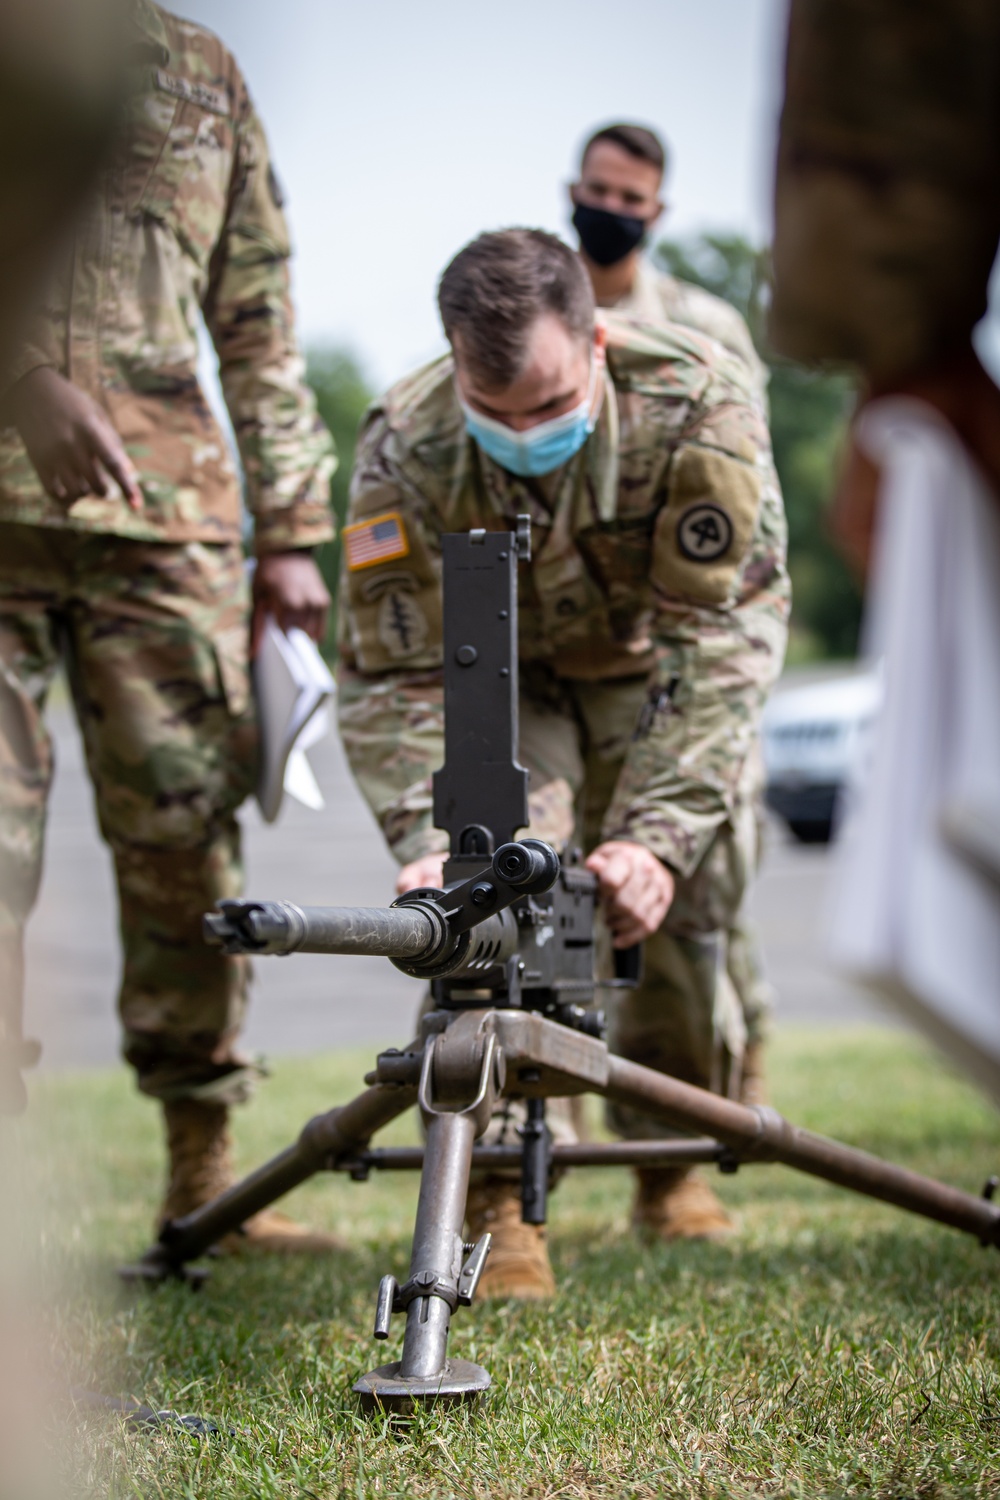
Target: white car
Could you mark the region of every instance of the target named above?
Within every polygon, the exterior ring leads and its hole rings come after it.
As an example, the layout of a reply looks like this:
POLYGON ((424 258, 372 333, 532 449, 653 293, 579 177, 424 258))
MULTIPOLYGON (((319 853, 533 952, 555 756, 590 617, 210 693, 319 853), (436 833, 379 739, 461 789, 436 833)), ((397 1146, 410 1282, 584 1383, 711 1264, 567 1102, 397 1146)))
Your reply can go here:
POLYGON ((767 776, 766 802, 787 824, 794 836, 802 842, 827 842, 832 836, 840 790, 864 762, 881 698, 881 684, 876 672, 859 670, 852 673, 794 685, 794 674, 778 687, 765 712, 763 723, 763 750, 767 776))

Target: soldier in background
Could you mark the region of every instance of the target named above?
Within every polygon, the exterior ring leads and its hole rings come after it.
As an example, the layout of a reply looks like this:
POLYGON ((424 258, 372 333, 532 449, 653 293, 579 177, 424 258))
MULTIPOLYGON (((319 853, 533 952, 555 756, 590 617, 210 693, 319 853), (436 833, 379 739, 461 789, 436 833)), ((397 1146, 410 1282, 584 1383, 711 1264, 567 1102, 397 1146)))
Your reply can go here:
MULTIPOLYGON (((600 883, 606 920, 617 947, 645 940, 646 976, 618 1010, 613 1046, 623 1055, 718 1092, 736 1089, 745 1032, 725 961, 726 938, 757 857, 751 762, 762 707, 783 659, 788 607, 784 516, 762 411, 743 363, 697 333, 613 318, 596 324, 592 289, 579 258, 559 240, 538 230, 483 234, 455 258, 442 277, 438 303, 452 352, 396 384, 371 410, 360 434, 346 531, 339 725, 354 774, 402 868, 398 889, 440 884, 446 837, 431 826, 431 772, 444 758, 440 536, 474 527, 511 530, 519 512, 532 517, 532 559, 520 569, 520 761, 530 769, 531 832, 560 846, 577 839, 600 883)), ((518 1182, 492 1176, 473 1182, 468 1203, 473 1235, 491 1229, 495 1243, 483 1282, 487 1295, 545 1296, 554 1288, 542 1230, 521 1223, 518 1182)), ((728 1230, 729 1219, 705 1181, 687 1170, 638 1172, 635 1225, 660 1238, 716 1236, 728 1230)), ((669 1133, 654 1120, 619 1109, 616 1126, 631 1137, 669 1133)))
MULTIPOLYGON (((327 493, 333 449, 304 382, 289 297, 287 228, 265 138, 237 64, 214 35, 143 0, 129 0, 131 87, 122 133, 8 375, 0 437, 0 782, 0 972, 9 1093, 20 1085, 23 926, 37 894, 53 750, 42 718, 51 681, 65 663, 97 802, 101 833, 114 854, 124 961, 120 1000, 125 1056, 136 1071, 140 1090, 162 1102, 171 1161, 164 1217, 181 1216, 221 1191, 231 1180, 228 1106, 246 1096, 254 1072, 237 1048, 248 983, 247 960, 219 955, 201 941, 201 914, 242 887, 237 809, 255 782, 256 736, 249 685, 250 603, 242 550, 239 479, 198 381, 197 319, 202 312, 220 362, 221 382, 241 453, 255 529, 254 622, 267 611, 320 637, 329 600, 310 549, 333 533, 327 493)), ((321 1249, 333 1244, 270 1212, 251 1222, 229 1245, 321 1249)))
MULTIPOLYGON (((756 353, 746 321, 731 304, 700 287, 655 268, 642 252, 665 209, 661 196, 668 155, 661 137, 644 125, 621 123, 605 126, 590 136, 582 151, 578 179, 570 188, 574 225, 597 305, 659 326, 680 324, 716 339, 744 362, 762 401, 766 401, 766 368, 756 353)), ((727 965, 743 1008, 747 1037, 740 1094, 747 1104, 765 1103, 764 1048, 773 1008, 773 990, 766 976, 758 934, 747 912, 741 909, 728 936, 727 965)), ((757 755, 759 833, 764 834, 763 762, 757 755)))
POLYGON ((634 124, 613 124, 597 130, 583 147, 578 179, 570 188, 573 224, 579 239, 580 253, 592 283, 597 304, 651 323, 680 324, 715 338, 743 361, 763 391, 767 376, 743 318, 731 304, 700 287, 655 268, 642 252, 666 208, 661 196, 667 164, 667 151, 662 141, 650 128, 634 124))

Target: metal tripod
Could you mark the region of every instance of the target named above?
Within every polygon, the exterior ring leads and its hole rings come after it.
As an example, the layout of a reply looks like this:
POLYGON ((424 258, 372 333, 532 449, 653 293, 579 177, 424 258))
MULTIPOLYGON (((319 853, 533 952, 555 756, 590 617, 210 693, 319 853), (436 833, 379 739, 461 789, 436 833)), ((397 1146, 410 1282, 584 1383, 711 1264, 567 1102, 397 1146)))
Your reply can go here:
POLYGON ((167 1226, 157 1244, 130 1274, 155 1280, 178 1274, 223 1235, 320 1170, 337 1170, 364 1177, 372 1168, 423 1168, 408 1280, 400 1287, 390 1275, 379 1285, 374 1331, 376 1339, 387 1339, 393 1312, 406 1312, 402 1357, 363 1376, 354 1387, 367 1409, 405 1410, 426 1399, 463 1400, 484 1392, 491 1382, 487 1370, 446 1355, 451 1316, 459 1305, 470 1305, 487 1256, 489 1235, 474 1246, 463 1244, 463 1223, 470 1170, 517 1164, 523 1154, 515 1148, 473 1146, 502 1094, 538 1099, 588 1091, 642 1110, 677 1128, 706 1132, 709 1138, 549 1148, 545 1164, 593 1165, 671 1165, 715 1160, 725 1171, 752 1162, 778 1162, 972 1234, 988 1245, 1000 1246, 1000 1206, 796 1127, 769 1108, 748 1108, 610 1054, 604 1042, 538 1016, 514 1010, 479 1009, 428 1014, 421 1040, 405 1050, 381 1053, 367 1089, 348 1104, 310 1120, 296 1143, 209 1205, 167 1226), (416 1103, 426 1124, 426 1147, 381 1151, 368 1149, 373 1133, 416 1103))
MULTIPOLYGON (((409 974, 430 980, 436 1004, 409 1048, 383 1052, 357 1098, 309 1121, 294 1144, 208 1205, 165 1226, 158 1242, 125 1274, 133 1279, 200 1278, 206 1273, 187 1267, 226 1234, 320 1170, 344 1171, 363 1180, 372 1169, 422 1169, 408 1279, 383 1278, 378 1289, 374 1337, 388 1339, 393 1313, 406 1314, 401 1359, 363 1375, 354 1388, 367 1410, 407 1411, 420 1401, 477 1399, 491 1384, 486 1369, 447 1357, 451 1316, 472 1301, 489 1252, 489 1234, 473 1246, 462 1242, 470 1170, 521 1167, 523 1219, 544 1223, 550 1171, 561 1164, 669 1166, 714 1161, 725 1172, 750 1162, 777 1162, 975 1235, 985 1244, 1000 1247, 1000 1206, 991 1202, 992 1182, 980 1199, 794 1126, 771 1109, 747 1107, 611 1054, 603 1040, 603 1017, 593 1007, 595 877, 538 840, 514 841, 527 816, 527 774, 517 763, 516 559, 527 549, 525 530, 516 534, 476 532, 444 539, 446 759, 434 783, 435 822, 452 835, 443 888, 411 891, 388 909, 304 908, 281 902, 229 901, 205 919, 208 939, 230 952, 381 954, 409 974), (591 1092, 650 1115, 694 1138, 554 1147, 543 1119, 545 1099, 591 1092), (528 1101, 521 1147, 476 1146, 501 1096, 528 1101), (427 1132, 424 1149, 371 1148, 375 1132, 416 1104, 427 1132)), ((617 983, 634 983, 636 965, 625 958, 617 983)))

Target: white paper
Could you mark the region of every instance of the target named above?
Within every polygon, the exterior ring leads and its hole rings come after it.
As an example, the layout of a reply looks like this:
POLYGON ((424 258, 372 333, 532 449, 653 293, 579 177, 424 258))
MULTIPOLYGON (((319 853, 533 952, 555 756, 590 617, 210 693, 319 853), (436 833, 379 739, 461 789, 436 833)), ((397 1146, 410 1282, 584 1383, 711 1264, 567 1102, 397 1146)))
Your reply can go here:
POLYGON ((932 409, 911 400, 886 399, 870 406, 859 422, 859 442, 883 469, 879 530, 866 630, 866 651, 883 662, 885 694, 865 781, 853 790, 835 868, 830 917, 830 950, 835 962, 894 1002, 976 1079, 1000 1099, 1000 848, 993 847, 1000 824, 1000 505, 952 429, 932 409))
POLYGON ((268 617, 254 665, 254 682, 261 738, 261 767, 257 796, 264 819, 271 823, 277 818, 285 791, 312 810, 324 807, 323 796, 305 752, 330 731, 329 705, 335 690, 335 683, 315 644, 303 631, 294 628, 286 634, 268 617))

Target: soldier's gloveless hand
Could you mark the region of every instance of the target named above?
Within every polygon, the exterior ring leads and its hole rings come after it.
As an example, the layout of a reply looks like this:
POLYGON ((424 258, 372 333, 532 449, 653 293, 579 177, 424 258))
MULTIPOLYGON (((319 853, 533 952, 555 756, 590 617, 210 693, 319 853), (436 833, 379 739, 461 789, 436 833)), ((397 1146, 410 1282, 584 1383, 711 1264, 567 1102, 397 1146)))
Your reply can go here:
POLYGON ((319 569, 308 550, 268 553, 258 559, 253 581, 253 612, 251 638, 251 653, 256 655, 266 616, 271 615, 281 629, 300 628, 317 643, 324 638, 331 599, 319 569))
POLYGON ((138 511, 144 507, 138 476, 120 438, 104 412, 91 397, 51 367, 37 367, 14 385, 8 399, 12 418, 46 493, 68 507, 86 495, 108 497, 112 482, 118 486, 131 509, 138 511))
POLYGON ((616 949, 630 947, 652 935, 662 923, 673 900, 675 884, 671 871, 645 846, 625 840, 611 840, 598 845, 584 863, 598 878, 605 917, 616 949))
MULTIPOLYGON (((598 878, 605 914, 615 947, 628 947, 652 935, 661 925, 674 897, 674 876, 644 845, 622 840, 605 842, 593 851, 586 864, 598 878)), ((397 896, 415 888, 441 886, 445 853, 425 855, 401 868, 396 884, 397 896)))

